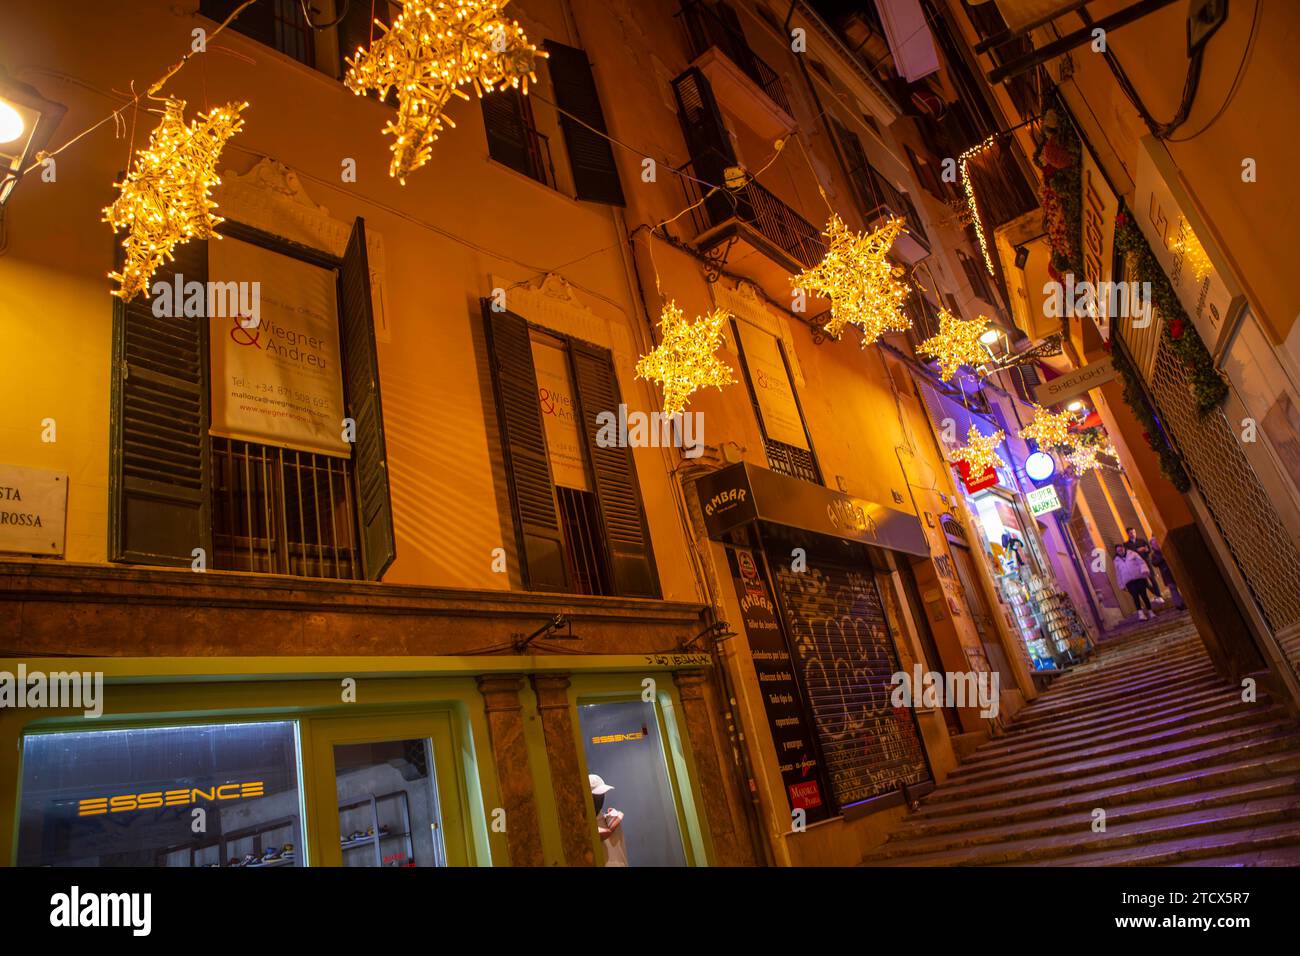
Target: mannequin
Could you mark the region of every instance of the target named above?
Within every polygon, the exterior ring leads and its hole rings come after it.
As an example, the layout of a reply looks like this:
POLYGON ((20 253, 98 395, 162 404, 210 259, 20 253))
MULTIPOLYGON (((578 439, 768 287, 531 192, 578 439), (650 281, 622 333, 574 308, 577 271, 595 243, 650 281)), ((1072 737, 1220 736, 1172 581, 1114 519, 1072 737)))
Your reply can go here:
POLYGON ((598 830, 605 852, 606 861, 604 865, 608 867, 628 867, 624 832, 622 826, 624 814, 613 807, 605 808, 605 795, 615 788, 604 782, 602 778, 594 774, 589 774, 589 782, 597 819, 598 830))

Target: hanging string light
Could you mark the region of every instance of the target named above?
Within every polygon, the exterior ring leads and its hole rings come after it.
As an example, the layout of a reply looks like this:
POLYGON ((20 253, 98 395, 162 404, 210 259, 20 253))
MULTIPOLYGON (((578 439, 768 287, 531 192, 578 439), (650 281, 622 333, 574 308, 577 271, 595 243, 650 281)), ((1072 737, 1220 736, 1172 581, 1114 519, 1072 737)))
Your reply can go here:
POLYGON ((1077 445, 1073 450, 1064 456, 1069 465, 1077 475, 1081 476, 1092 470, 1100 468, 1101 464, 1098 460, 1098 449, 1096 445, 1077 445))
POLYGON ((862 348, 875 342, 887 331, 904 331, 912 326, 903 308, 909 287, 900 279, 904 270, 886 258, 894 242, 903 229, 904 221, 894 216, 874 232, 858 234, 852 231, 836 214, 832 214, 824 235, 828 239, 826 255, 818 265, 790 279, 795 288, 814 291, 829 298, 832 304, 830 320, 826 323, 825 332, 838 339, 846 325, 854 325, 862 331, 862 348))
POLYGON ((1197 282, 1203 282, 1213 271, 1213 266, 1201 243, 1185 219, 1180 218, 1178 232, 1168 245, 1169 250, 1182 257, 1184 263, 1191 268, 1197 282))
POLYGON ((993 276, 995 272, 986 236, 984 232, 972 181, 968 172, 968 164, 971 159, 991 148, 996 140, 991 134, 982 142, 962 153, 959 159, 959 168, 971 220, 975 230, 988 273, 993 276))
POLYGON ((989 352, 979 339, 988 328, 990 321, 987 316, 980 315, 975 319, 966 321, 945 308, 939 311, 939 332, 918 345, 918 352, 939 360, 941 378, 946 381, 951 380, 962 366, 976 367, 988 361, 989 352))
POLYGON ((404 184, 406 176, 423 165, 431 155, 431 146, 445 125, 456 126, 444 111, 453 96, 470 99, 460 87, 472 84, 477 94, 515 87, 527 94, 529 80, 536 82, 535 58, 548 56, 529 42, 518 22, 505 20, 500 13, 510 0, 405 0, 402 12, 389 28, 376 20, 383 33, 366 49, 360 47, 348 62, 345 84, 359 95, 374 89, 382 99, 394 88, 398 101, 397 118, 388 122, 383 132, 394 137, 390 174, 404 184))
POLYGON ((1030 424, 1020 429, 1018 434, 1021 439, 1034 440, 1041 449, 1046 450, 1076 444, 1068 429, 1074 419, 1069 412, 1053 413, 1038 405, 1034 405, 1034 414, 1030 424))
POLYGON ((983 474, 990 468, 1006 467, 996 450, 1006 436, 1002 430, 995 430, 991 435, 985 436, 972 423, 969 428, 966 445, 952 450, 949 454, 949 460, 953 462, 963 461, 967 464, 969 475, 976 476, 983 474))
POLYGON ((664 393, 664 414, 671 417, 682 412, 696 390, 708 386, 719 388, 734 382, 732 369, 715 355, 723 340, 723 328, 730 315, 724 310, 718 309, 691 322, 686 321, 682 312, 672 300, 664 306, 660 321, 661 341, 657 347, 639 359, 636 365, 636 377, 660 383, 664 393))
POLYGON ((142 293, 147 297, 151 278, 158 267, 173 257, 175 247, 190 240, 210 238, 223 219, 212 212, 217 206, 209 191, 221 183, 215 168, 226 142, 243 128, 241 113, 249 104, 233 103, 214 108, 187 124, 184 119, 185 101, 170 97, 165 100, 161 121, 151 134, 148 146, 138 150, 125 180, 115 185, 120 195, 103 213, 115 232, 127 231, 122 243, 125 252, 122 270, 108 275, 120 285, 113 293, 127 302, 142 293))

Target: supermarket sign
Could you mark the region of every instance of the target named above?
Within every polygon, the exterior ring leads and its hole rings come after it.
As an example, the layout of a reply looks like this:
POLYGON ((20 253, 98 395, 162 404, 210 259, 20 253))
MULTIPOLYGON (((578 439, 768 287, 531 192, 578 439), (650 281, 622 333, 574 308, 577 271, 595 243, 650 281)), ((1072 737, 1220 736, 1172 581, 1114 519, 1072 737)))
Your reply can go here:
POLYGON ((1028 493, 1025 497, 1031 512, 1036 517, 1062 508, 1062 504, 1054 486, 1048 485, 1028 493))

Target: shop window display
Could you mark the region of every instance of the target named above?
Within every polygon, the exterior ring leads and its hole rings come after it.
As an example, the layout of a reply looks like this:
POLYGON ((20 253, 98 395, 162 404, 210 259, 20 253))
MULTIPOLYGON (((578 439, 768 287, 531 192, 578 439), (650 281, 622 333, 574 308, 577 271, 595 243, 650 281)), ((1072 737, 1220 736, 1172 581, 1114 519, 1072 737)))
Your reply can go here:
POLYGON ((427 739, 408 739, 333 746, 339 815, 339 830, 344 865, 352 867, 406 867, 446 865, 437 793, 433 771, 432 749, 427 739))
POLYGON ((125 729, 28 735, 23 740, 21 801, 17 863, 24 866, 255 867, 303 865, 297 727, 292 721, 125 729))
POLYGON ((684 866, 686 861, 677 811, 654 703, 639 701, 613 701, 579 705, 579 718, 589 775, 588 779, 601 837, 603 858, 595 862, 607 866, 684 866))

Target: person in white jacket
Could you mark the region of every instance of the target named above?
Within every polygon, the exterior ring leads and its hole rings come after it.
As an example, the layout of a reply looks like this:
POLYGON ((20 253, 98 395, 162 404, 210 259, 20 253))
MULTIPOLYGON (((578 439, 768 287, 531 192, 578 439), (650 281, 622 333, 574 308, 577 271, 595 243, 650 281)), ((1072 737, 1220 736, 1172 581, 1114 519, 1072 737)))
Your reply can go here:
POLYGON ((1135 550, 1129 550, 1123 543, 1115 546, 1113 563, 1117 580, 1130 594, 1136 606, 1139 620, 1146 620, 1154 617, 1151 608, 1151 603, 1147 593, 1150 587, 1151 570, 1147 564, 1135 550))

